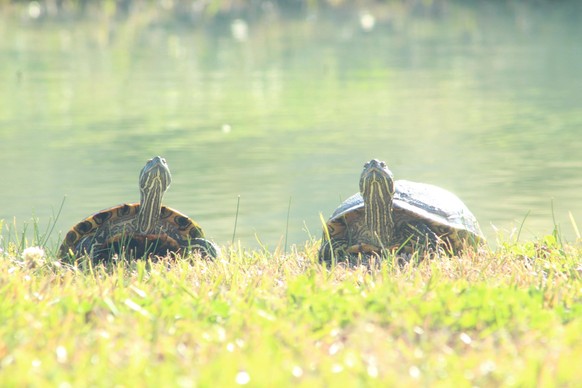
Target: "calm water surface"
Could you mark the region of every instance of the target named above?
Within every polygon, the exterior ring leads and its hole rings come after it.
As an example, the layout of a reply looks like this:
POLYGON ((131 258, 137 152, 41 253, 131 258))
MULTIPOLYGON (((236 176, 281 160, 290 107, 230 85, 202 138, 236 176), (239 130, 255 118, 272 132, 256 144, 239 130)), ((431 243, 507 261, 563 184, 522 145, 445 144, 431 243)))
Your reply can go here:
POLYGON ((510 5, 448 6, 435 13, 416 14, 396 9, 372 9, 375 25, 362 25, 363 9, 332 15, 311 12, 289 18, 273 15, 247 22, 231 19, 208 26, 180 23, 147 12, 129 16, 126 20, 39 21, 24 17, 0 21, 0 219, 4 219, 4 240, 10 224, 19 231, 35 217, 44 230, 64 200, 64 205, 48 244, 53 248, 71 225, 99 209, 139 199, 137 180, 140 168, 151 156, 162 155, 169 161, 174 180, 163 202, 195 218, 218 244, 228 244, 232 240, 238 202, 240 198, 236 239, 251 249, 264 243, 270 250, 283 243, 302 245, 311 236, 320 237, 320 214, 327 218, 339 203, 357 190, 362 164, 373 157, 386 160, 397 178, 434 183, 457 193, 475 213, 493 246, 499 232, 508 237, 523 223, 522 239, 550 234, 556 221, 568 242, 577 239, 569 214, 582 226, 582 56, 580 7, 561 2, 550 5, 510 5))

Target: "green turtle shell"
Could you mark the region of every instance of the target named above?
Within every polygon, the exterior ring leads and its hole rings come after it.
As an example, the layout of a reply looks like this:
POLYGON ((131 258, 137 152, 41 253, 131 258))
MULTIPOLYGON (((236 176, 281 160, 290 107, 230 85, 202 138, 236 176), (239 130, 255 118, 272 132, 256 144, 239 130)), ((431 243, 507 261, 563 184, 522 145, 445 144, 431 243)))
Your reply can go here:
MULTIPOLYGON (((459 248, 466 240, 475 241, 481 241, 485 240, 475 217, 463 202, 454 194, 438 186, 398 179, 395 183, 395 191, 393 203, 393 217, 396 229, 404 223, 421 222, 425 224, 439 236, 446 236, 454 248, 459 248)), ((331 237, 342 238, 347 231, 346 223, 351 224, 357 224, 364 228, 364 200, 359 192, 344 201, 334 212, 327 222, 328 229, 331 237)))

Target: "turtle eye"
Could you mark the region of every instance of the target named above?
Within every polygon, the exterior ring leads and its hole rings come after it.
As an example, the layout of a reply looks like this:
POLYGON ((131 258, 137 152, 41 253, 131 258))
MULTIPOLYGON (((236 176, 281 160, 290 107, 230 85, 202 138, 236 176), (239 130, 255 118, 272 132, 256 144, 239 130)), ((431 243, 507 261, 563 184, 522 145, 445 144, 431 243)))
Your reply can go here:
POLYGON ((382 162, 381 160, 380 165, 382 168, 386 168, 387 166, 385 162, 383 160, 382 162))
POLYGON ((364 168, 365 168, 369 167, 370 163, 371 162, 367 162, 364 164, 364 168))

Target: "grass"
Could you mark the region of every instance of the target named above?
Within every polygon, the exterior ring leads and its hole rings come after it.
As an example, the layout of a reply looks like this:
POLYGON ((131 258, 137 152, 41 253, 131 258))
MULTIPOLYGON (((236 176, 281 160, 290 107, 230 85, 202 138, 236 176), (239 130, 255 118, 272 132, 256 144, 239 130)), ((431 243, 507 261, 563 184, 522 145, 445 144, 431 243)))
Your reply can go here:
POLYGON ((582 356, 582 246, 561 244, 553 235, 535 241, 520 243, 501 243, 495 251, 487 249, 456 257, 422 262, 419 266, 398 268, 385 261, 378 269, 333 267, 328 269, 316 262, 318 243, 312 241, 288 254, 226 247, 222 260, 206 261, 192 257, 92 266, 85 264, 65 265, 37 248, 23 249, 21 242, 0 242, 0 268, 0 379, 4 386, 239 386, 463 386, 575 386, 582 378, 579 362, 582 356))

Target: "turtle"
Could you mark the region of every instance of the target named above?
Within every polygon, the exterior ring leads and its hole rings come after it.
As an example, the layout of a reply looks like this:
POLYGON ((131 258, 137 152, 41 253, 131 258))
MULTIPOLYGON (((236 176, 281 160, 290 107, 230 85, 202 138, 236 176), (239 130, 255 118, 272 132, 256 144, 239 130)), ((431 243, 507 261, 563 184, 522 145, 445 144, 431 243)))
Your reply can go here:
POLYGON ((67 232, 60 248, 60 258, 77 257, 87 255, 92 259, 100 261, 109 259, 115 254, 138 258, 151 254, 158 256, 164 256, 171 252, 184 253, 191 251, 199 252, 204 257, 215 258, 219 253, 218 247, 212 242, 205 239, 203 230, 195 221, 180 212, 162 204, 162 199, 171 182, 171 176, 168 164, 164 158, 157 156, 147 161, 139 176, 140 202, 123 204, 99 211, 76 224, 67 232))
POLYGON ((374 254, 381 255, 386 250, 405 255, 409 258, 417 251, 419 260, 427 253, 443 252, 454 254, 459 252, 466 246, 477 246, 486 241, 475 217, 463 202, 454 194, 438 186, 404 180, 396 180, 384 161, 373 159, 365 164, 360 179, 360 191, 341 203, 326 222, 321 246, 319 250, 319 261, 328 263, 347 258, 348 260, 360 254, 367 256, 374 254))

